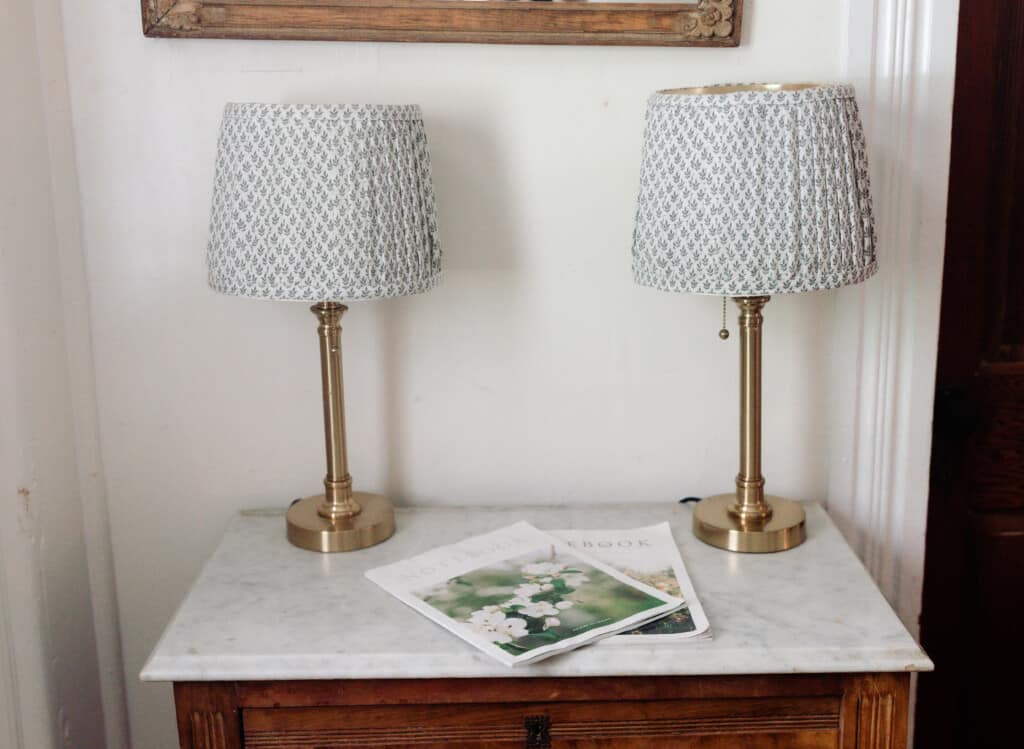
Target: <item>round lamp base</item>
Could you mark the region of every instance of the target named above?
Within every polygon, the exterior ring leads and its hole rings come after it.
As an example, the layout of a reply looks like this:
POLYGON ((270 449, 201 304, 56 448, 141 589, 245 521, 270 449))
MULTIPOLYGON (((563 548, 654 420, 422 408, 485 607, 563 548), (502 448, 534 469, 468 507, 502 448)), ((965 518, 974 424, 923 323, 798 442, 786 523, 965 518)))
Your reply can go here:
POLYGON ((727 510, 737 501, 734 493, 706 497, 696 505, 693 521, 693 531, 697 538, 713 546, 736 552, 764 553, 788 550, 802 543, 806 539, 805 524, 805 513, 800 503, 773 496, 766 496, 765 500, 772 508, 772 515, 767 523, 742 525, 737 517, 727 510))
POLYGON ((352 551, 372 546, 384 541, 394 533, 394 511, 391 501, 384 496, 362 492, 354 492, 353 497, 363 510, 357 515, 332 521, 318 515, 317 510, 325 496, 319 495, 305 498, 293 504, 287 512, 287 537, 292 544, 304 549, 321 552, 337 552, 352 551))

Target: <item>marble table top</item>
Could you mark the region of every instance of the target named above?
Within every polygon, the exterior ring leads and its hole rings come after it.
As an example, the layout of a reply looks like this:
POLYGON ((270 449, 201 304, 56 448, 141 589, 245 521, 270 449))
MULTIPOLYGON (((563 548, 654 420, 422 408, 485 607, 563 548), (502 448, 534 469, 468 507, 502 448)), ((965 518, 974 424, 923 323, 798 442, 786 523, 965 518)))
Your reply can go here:
POLYGON ((283 512, 254 511, 238 514, 160 640, 140 676, 147 681, 278 680, 303 679, 774 674, 932 670, 933 664, 911 637, 820 505, 807 503, 808 540, 800 547, 783 553, 762 555, 734 554, 705 545, 690 534, 692 507, 678 504, 649 505, 473 508, 398 508, 396 535, 381 545, 354 553, 326 555, 299 550, 286 542, 283 512), (363 571, 520 520, 527 520, 542 529, 583 528, 632 528, 670 521, 682 555, 711 624, 713 640, 670 644, 603 644, 580 649, 531 665, 507 668, 409 608, 363 577, 363 571))

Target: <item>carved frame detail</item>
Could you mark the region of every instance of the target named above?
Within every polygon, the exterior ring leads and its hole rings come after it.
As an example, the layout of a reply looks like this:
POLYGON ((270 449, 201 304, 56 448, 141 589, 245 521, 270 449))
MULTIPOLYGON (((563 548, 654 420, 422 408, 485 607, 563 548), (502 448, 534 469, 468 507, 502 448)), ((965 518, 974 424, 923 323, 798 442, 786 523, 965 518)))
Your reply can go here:
POLYGON ((546 2, 498 0, 141 0, 143 34, 152 37, 449 42, 734 47, 740 43, 743 0, 693 0, 667 3, 575 2, 546 2))
POLYGON ((236 687, 232 683, 218 682, 202 682, 198 683, 175 683, 174 688, 179 740, 182 749, 242 749, 241 714, 236 687))

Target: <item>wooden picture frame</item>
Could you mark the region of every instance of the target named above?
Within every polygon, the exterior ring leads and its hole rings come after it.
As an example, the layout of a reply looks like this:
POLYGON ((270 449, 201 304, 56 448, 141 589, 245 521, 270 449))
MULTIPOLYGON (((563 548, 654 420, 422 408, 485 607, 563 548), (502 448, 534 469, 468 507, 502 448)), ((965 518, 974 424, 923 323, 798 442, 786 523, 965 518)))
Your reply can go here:
POLYGON ((598 0, 141 0, 143 34, 152 37, 447 42, 735 47, 740 41, 743 0, 701 0, 649 2, 608 2, 598 0))

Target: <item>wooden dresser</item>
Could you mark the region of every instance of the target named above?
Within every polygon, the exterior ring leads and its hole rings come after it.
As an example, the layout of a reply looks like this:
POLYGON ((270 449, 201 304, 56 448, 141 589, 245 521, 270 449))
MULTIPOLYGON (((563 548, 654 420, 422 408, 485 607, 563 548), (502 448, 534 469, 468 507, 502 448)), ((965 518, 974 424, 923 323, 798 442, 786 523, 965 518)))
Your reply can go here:
POLYGON ((388 543, 354 554, 322 556, 291 547, 285 540, 282 513, 254 512, 237 516, 143 669, 144 681, 173 681, 180 743, 183 749, 420 747, 615 748, 648 747, 778 749, 906 747, 909 672, 931 669, 931 662, 904 629, 823 510, 808 503, 808 542, 793 551, 772 555, 735 555, 701 544, 690 535, 690 508, 677 505, 634 505, 623 507, 417 508, 398 510, 399 531, 388 543), (669 520, 714 631, 713 640, 678 644, 598 644, 530 666, 507 669, 393 599, 363 578, 363 570, 522 519, 544 528, 629 528, 669 520))

